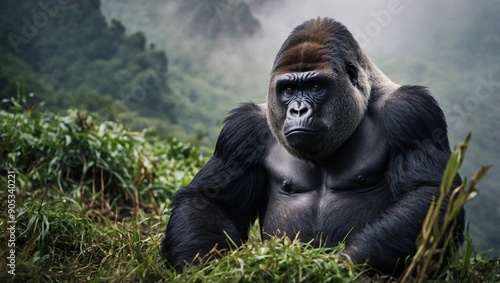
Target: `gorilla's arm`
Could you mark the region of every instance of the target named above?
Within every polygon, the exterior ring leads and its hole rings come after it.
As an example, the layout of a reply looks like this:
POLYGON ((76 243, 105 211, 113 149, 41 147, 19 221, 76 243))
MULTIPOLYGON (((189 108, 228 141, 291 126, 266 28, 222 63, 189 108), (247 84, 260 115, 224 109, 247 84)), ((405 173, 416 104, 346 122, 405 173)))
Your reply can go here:
POLYGON ((197 254, 206 255, 216 244, 218 249, 230 247, 226 234, 237 244, 247 240, 249 227, 256 219, 259 209, 265 203, 264 186, 264 174, 261 168, 261 161, 265 155, 266 145, 270 135, 265 118, 260 107, 254 104, 245 104, 230 113, 219 136, 213 156, 195 177, 188 186, 178 191, 172 202, 173 210, 166 231, 166 235, 162 244, 161 254, 170 264, 178 269, 182 269, 186 261, 190 263, 197 254))
MULTIPOLYGON (((401 86, 381 110, 381 121, 390 149, 390 157, 389 168, 386 176, 394 199, 393 203, 382 215, 349 238, 346 244, 345 252, 356 262, 362 262, 367 258, 369 264, 385 273, 400 272, 404 266, 405 257, 416 252, 416 245, 415 240, 420 232, 424 220, 433 197, 439 196, 439 188, 444 168, 450 156, 450 152, 444 115, 434 99, 425 88, 417 86, 401 86)), ((458 217, 457 237, 457 241, 462 241, 462 233, 464 221, 463 213, 458 217)), ((457 175, 453 185, 457 186, 462 182, 457 175)))

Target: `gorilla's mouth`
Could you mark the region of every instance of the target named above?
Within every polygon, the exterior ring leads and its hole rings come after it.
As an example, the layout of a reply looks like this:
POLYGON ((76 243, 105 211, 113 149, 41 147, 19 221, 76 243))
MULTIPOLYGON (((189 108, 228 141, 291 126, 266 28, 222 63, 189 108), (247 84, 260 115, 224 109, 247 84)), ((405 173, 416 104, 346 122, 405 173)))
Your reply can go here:
POLYGON ((284 133, 287 138, 292 135, 304 135, 302 134, 309 135, 313 135, 319 133, 319 130, 317 130, 306 128, 292 128, 284 133))
POLYGON ((308 148, 313 147, 318 144, 318 137, 320 137, 320 131, 316 129, 304 128, 293 128, 284 132, 285 137, 288 144, 292 147, 299 150, 303 150, 307 151, 308 148))

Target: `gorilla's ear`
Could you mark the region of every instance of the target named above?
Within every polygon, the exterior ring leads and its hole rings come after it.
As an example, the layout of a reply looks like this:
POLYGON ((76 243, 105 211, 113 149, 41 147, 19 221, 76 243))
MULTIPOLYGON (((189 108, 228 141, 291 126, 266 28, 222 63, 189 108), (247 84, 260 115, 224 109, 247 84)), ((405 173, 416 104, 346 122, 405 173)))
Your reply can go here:
POLYGON ((351 82, 355 88, 359 86, 358 81, 358 75, 357 70, 354 64, 347 62, 346 65, 346 70, 351 82))

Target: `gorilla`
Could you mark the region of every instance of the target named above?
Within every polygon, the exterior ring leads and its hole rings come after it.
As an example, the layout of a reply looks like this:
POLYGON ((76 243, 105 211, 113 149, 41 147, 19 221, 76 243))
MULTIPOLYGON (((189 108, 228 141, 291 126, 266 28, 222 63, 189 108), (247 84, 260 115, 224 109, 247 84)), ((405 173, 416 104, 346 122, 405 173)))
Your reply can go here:
MULTIPOLYGON (((231 111, 219 136, 213 156, 188 185, 177 192, 172 201, 172 210, 161 248, 162 257, 179 271, 197 256, 204 256, 215 247, 220 250, 229 249, 231 242, 242 245, 248 238, 249 229, 258 217, 263 239, 273 236, 286 236, 319 246, 337 246, 341 241, 345 243, 344 254, 357 263, 367 263, 382 273, 399 274, 405 269, 405 260, 416 253, 416 242, 430 204, 440 193, 439 188, 444 168, 451 153, 444 114, 431 94, 425 87, 413 85, 399 85, 391 81, 365 54, 346 27, 334 20, 317 18, 305 22, 294 29, 277 54, 271 71, 267 103, 260 104, 246 103, 231 111)), ((457 225, 452 232, 457 246, 463 241, 464 211, 457 218, 457 225)), ((456 176, 453 186, 461 185, 461 178, 456 176)))

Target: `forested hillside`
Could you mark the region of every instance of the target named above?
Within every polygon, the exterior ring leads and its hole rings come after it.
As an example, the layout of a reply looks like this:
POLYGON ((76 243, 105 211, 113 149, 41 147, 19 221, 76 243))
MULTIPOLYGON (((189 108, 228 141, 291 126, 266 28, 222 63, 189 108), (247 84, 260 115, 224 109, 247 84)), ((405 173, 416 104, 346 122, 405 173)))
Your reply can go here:
MULTIPOLYGON (((67 249, 77 257, 89 257, 94 264, 89 267, 95 275, 101 267, 112 268, 115 262, 106 260, 98 264, 98 257, 110 257, 86 235, 93 235, 103 240, 107 230, 94 230, 91 221, 105 222, 117 241, 123 237, 136 244, 135 249, 146 246, 149 252, 158 248, 158 226, 151 230, 142 223, 133 223, 134 235, 128 235, 124 227, 108 222, 110 218, 137 216, 148 225, 165 225, 163 212, 173 191, 188 182, 209 156, 227 112, 243 101, 264 102, 267 92, 267 81, 274 56, 290 31, 305 20, 321 16, 333 17, 346 24, 375 63, 396 83, 428 85, 447 116, 452 147, 472 131, 472 140, 460 173, 470 177, 484 164, 494 165, 479 185, 479 195, 466 206, 470 236, 477 252, 493 249, 487 256, 500 256, 500 152, 497 148, 500 141, 499 123, 500 103, 500 5, 498 1, 475 1, 459 0, 452 3, 432 1, 401 1, 396 13, 390 13, 386 1, 278 0, 270 1, 252 0, 242 1, 158 0, 144 1, 122 0, 63 1, 51 0, 2 0, 0 5, 0 109, 5 128, 1 128, 0 165, 16 168, 22 191, 19 202, 23 204, 25 224, 32 217, 46 217, 55 223, 56 232, 67 232, 64 223, 80 223, 74 235, 84 240, 80 248, 70 239, 63 239, 62 247, 53 247, 56 254, 67 249), (50 198, 45 213, 39 200, 43 196, 50 198), (69 207, 76 213, 60 214, 69 207), (99 255, 89 255, 87 251, 99 251, 99 255)), ((55 261, 63 271, 66 262, 42 256, 48 249, 44 246, 24 265, 25 272, 40 262, 48 266, 55 261)), ((23 239, 45 245, 45 238, 23 233, 23 239)), ((128 253, 113 243, 106 242, 105 247, 113 250, 125 258, 128 253)), ((155 257, 139 251, 137 260, 154 261, 155 257)), ((120 276, 135 269, 134 263, 127 264, 120 276)), ((153 263, 157 275, 162 273, 159 265, 153 263)), ((26 247, 27 252, 35 251, 38 247, 26 247)), ((0 184, 7 183, 2 174, 0 184)))
POLYGON ((136 130, 148 128, 154 133, 169 137, 178 136, 186 138, 191 134, 193 143, 199 141, 188 118, 195 116, 201 119, 199 129, 215 125, 203 115, 204 111, 192 109, 188 100, 177 98, 183 95, 171 90, 169 84, 167 59, 164 51, 155 47, 154 43, 148 42, 142 32, 127 33, 123 24, 116 20, 106 21, 100 10, 100 1, 71 1, 60 4, 56 2, 23 1, 21 5, 16 1, 9 1, 0 2, 0 8, 4 15, 0 20, 1 39, 0 44, 0 77, 1 83, 0 98, 14 97, 19 89, 35 95, 33 103, 44 101, 44 106, 41 110, 58 111, 73 107, 92 113, 98 113, 101 120, 117 120, 136 130))

